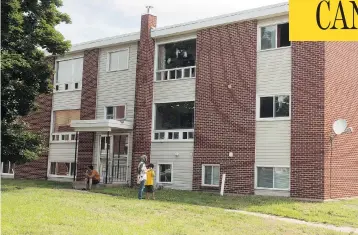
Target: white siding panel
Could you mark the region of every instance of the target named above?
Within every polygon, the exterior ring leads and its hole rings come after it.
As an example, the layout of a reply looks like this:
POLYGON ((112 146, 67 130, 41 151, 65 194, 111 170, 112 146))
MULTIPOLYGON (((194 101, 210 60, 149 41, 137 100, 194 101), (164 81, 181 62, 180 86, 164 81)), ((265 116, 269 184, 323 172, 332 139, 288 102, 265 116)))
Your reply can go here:
POLYGON ((126 116, 127 120, 133 120, 134 114, 135 88, 136 72, 137 50, 137 44, 131 44, 129 45, 112 47, 101 49, 100 53, 99 64, 99 69, 97 89, 97 96, 96 119, 104 119, 104 110, 105 106, 113 106, 126 105, 126 116), (109 72, 107 71, 108 65, 107 66, 108 60, 109 52, 129 48, 129 63, 128 69, 119 71, 115 71, 109 72))
POLYGON ((54 93, 53 96, 53 111, 60 110, 80 109, 81 107, 81 91, 70 91, 68 92, 62 92, 54 93))
POLYGON ((274 94, 291 92, 291 47, 287 48, 282 48, 275 50, 271 50, 258 52, 257 63, 257 94, 274 94))
POLYGON ((159 163, 173 163, 172 184, 161 184, 165 187, 176 189, 185 190, 192 190, 193 165, 193 158, 192 156, 194 148, 194 142, 186 143, 170 143, 166 142, 162 143, 157 143, 153 142, 151 149, 151 162, 155 167, 155 171, 157 172, 159 163), (175 156, 175 153, 179 153, 178 157, 175 156))
POLYGON ((256 121, 256 165, 258 166, 262 165, 273 166, 290 166, 290 159, 291 125, 291 121, 256 121))
POLYGON ((160 103, 186 101, 194 101, 195 99, 195 79, 179 79, 179 80, 156 82, 155 81, 153 90, 154 94, 154 103, 160 103))
POLYGON ((289 191, 279 190, 273 190, 259 189, 255 189, 255 195, 268 196, 286 197, 289 197, 290 196, 290 192, 289 191))
POLYGON ((54 143, 49 145, 49 161, 52 162, 74 162, 75 160, 75 143, 54 143))

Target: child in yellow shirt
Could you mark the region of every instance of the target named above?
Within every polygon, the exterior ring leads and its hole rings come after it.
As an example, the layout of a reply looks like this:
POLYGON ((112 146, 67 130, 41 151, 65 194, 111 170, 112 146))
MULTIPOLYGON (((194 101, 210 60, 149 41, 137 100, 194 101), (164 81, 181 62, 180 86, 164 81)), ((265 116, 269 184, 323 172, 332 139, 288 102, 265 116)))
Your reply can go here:
POLYGON ((145 184, 146 198, 146 199, 150 199, 149 198, 150 193, 152 193, 152 197, 153 201, 155 199, 154 194, 154 183, 155 173, 153 167, 154 169, 154 165, 153 164, 149 164, 148 167, 148 169, 146 173, 147 175, 147 179, 145 184))

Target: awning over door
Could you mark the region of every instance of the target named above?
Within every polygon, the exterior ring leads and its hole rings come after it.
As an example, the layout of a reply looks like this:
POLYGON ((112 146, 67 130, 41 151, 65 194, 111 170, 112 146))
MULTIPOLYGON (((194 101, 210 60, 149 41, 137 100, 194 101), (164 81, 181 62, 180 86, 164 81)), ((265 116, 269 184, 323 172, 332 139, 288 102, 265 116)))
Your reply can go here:
POLYGON ((71 121, 71 127, 73 127, 74 128, 76 132, 106 132, 123 129, 124 130, 131 130, 133 127, 133 123, 129 121, 125 120, 119 121, 121 120, 115 120, 109 119, 111 120, 75 120, 71 121))

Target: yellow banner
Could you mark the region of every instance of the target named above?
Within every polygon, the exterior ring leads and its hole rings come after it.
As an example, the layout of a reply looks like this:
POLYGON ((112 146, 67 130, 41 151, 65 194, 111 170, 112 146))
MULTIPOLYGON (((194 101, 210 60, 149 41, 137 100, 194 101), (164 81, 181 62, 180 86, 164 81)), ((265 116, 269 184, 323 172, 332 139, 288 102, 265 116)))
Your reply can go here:
POLYGON ((358 41, 358 0, 289 0, 289 19, 290 41, 358 41))

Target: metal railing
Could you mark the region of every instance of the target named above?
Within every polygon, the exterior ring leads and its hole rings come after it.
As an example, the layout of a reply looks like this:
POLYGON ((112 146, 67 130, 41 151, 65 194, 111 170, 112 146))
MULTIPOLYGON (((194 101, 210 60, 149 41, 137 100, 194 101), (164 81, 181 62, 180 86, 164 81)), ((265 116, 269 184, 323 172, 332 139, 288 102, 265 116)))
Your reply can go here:
POLYGON ((192 66, 188 67, 176 68, 171 69, 157 70, 156 73, 156 81, 160 81, 173 80, 189 78, 195 78, 196 76, 196 66, 192 66))

